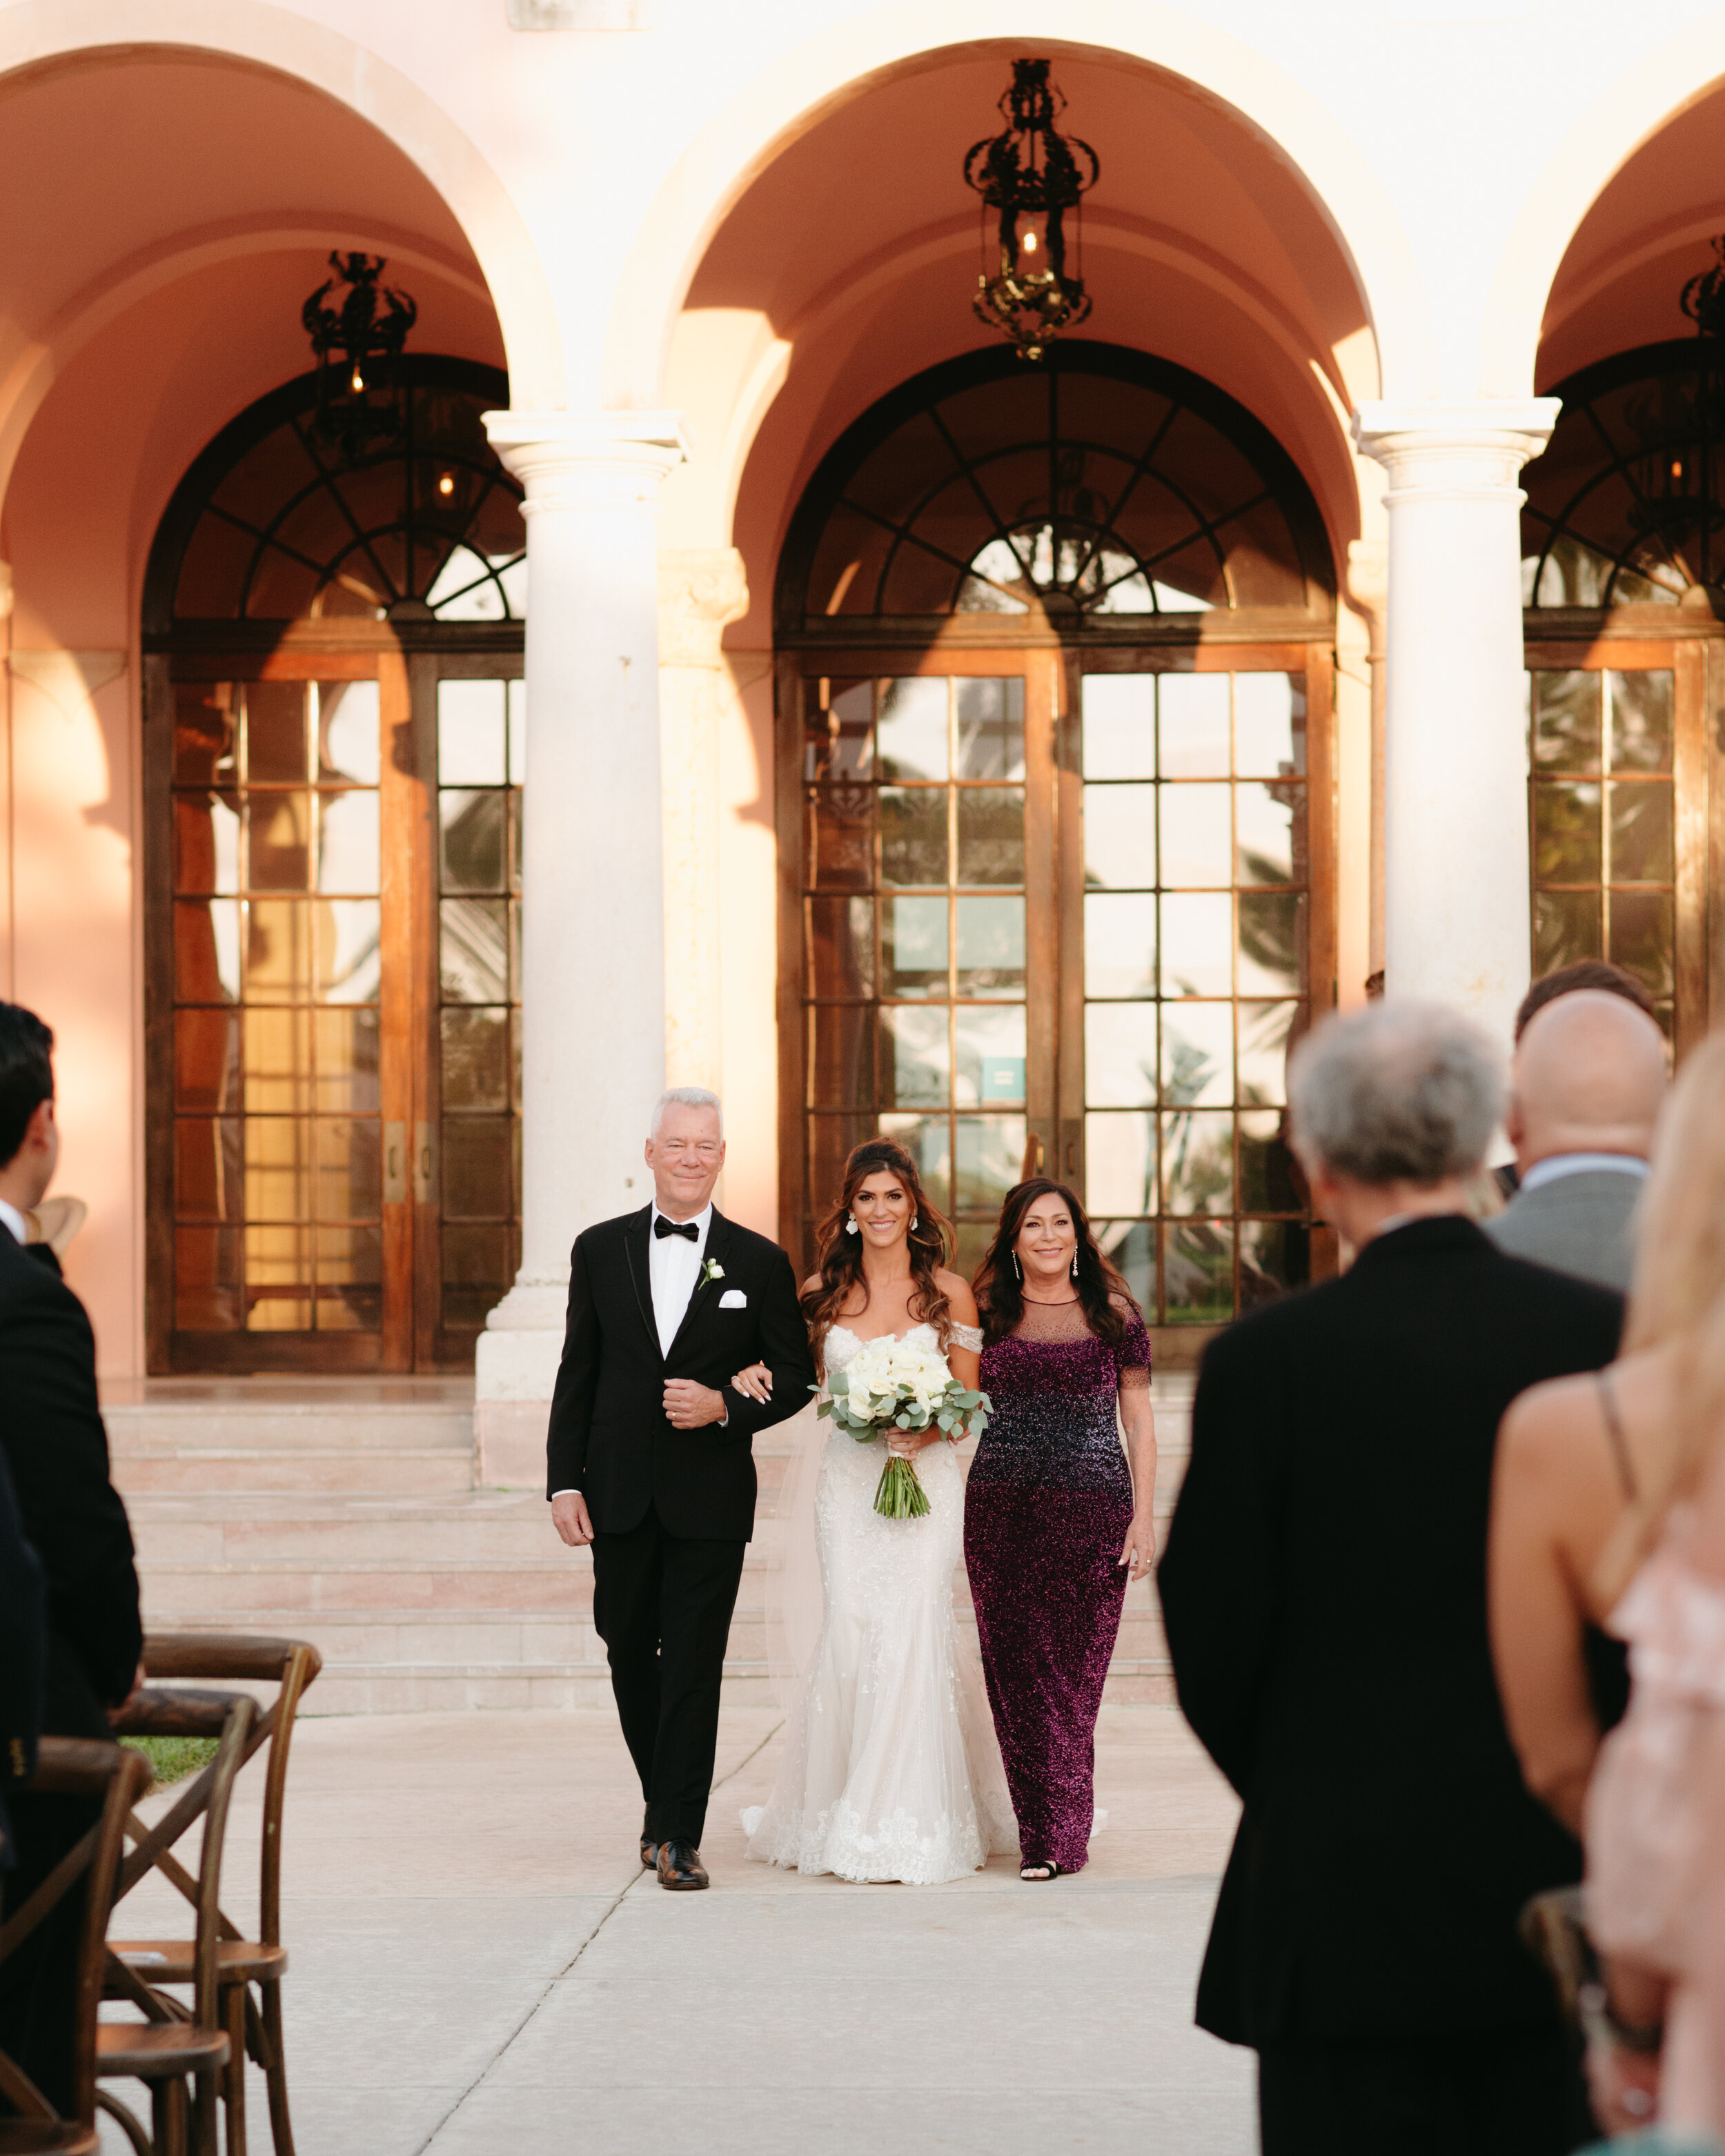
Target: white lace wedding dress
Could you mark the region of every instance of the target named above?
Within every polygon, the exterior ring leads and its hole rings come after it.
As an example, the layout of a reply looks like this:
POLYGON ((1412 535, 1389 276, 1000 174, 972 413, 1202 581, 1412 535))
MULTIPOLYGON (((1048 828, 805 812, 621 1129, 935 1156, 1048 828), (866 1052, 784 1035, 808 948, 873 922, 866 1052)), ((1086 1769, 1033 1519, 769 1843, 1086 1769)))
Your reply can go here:
MULTIPOLYGON (((962 1557, 964 1481, 959 1458, 944 1440, 922 1450, 916 1463, 931 1509, 916 1520, 887 1520, 872 1509, 885 1456, 884 1440, 863 1443, 834 1424, 829 1427, 814 1505, 825 1611, 819 1640, 792 1716, 778 1782, 764 1811, 744 1813, 750 1856, 812 1874, 829 1873, 853 1881, 940 1884, 980 1869, 988 1854, 1016 1852, 1017 1833, 978 1663, 960 1643, 952 1607, 953 1570, 962 1557)), ((824 1345, 826 1369, 841 1369, 863 1344, 844 1327, 832 1327, 824 1345)), ((955 1346, 981 1345, 973 1328, 952 1327, 955 1346)), ((933 1327, 920 1325, 903 1337, 938 1346, 933 1327)))

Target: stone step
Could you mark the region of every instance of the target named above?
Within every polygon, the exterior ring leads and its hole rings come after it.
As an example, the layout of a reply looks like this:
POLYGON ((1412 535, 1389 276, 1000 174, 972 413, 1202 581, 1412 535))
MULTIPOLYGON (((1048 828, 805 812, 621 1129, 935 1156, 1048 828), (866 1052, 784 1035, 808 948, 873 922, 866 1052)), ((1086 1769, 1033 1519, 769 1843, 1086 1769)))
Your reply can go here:
POLYGON ((409 1496, 471 1491, 473 1485, 472 1449, 450 1446, 345 1449, 331 1446, 219 1447, 205 1444, 178 1450, 135 1445, 113 1460, 115 1481, 124 1495, 222 1493, 409 1496))
POLYGON ((105 1407, 110 1450, 117 1459, 142 1452, 285 1449, 303 1455, 315 1452, 436 1448, 472 1455, 472 1409, 383 1404, 347 1408, 312 1404, 261 1405, 249 1410, 226 1405, 194 1411, 177 1404, 105 1407))

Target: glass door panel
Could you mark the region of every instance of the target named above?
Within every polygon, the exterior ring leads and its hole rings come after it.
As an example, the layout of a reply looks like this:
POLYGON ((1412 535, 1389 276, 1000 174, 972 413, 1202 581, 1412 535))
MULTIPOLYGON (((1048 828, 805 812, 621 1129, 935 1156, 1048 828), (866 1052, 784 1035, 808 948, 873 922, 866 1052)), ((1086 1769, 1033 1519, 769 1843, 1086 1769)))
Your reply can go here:
POLYGON ((466 1363, 487 1314, 512 1285, 520 1255, 521 880, 525 683, 494 660, 422 659, 415 686, 422 767, 435 776, 429 792, 435 828, 421 879, 425 936, 424 1055, 415 1129, 414 1190, 418 1262, 417 1332, 423 1363, 466 1363))
POLYGON ((1064 997, 1063 1094, 1068 1172, 1081 1176, 1100 1237, 1155 1324, 1211 1325, 1310 1277, 1310 1222, 1285 1132, 1286 1055, 1309 1022, 1313 890, 1307 673, 1240 664, 1227 670, 1085 673, 1066 770, 1076 796, 1065 885, 1071 927, 1065 945, 1076 979, 1064 997))
MULTIPOLYGON (((1049 992, 1033 980, 1031 912, 1049 894, 1033 891, 1029 865, 1039 818, 1027 795, 1038 731, 1024 673, 1007 661, 998 672, 836 675, 796 681, 802 704, 799 768, 803 1114, 800 1223, 805 1255, 812 1260, 815 1225, 837 1194, 850 1149, 876 1132, 898 1138, 916 1156, 931 1196, 957 1225, 960 1269, 973 1270, 1025 1156, 1037 1009, 1049 992)), ((1046 824, 1048 729, 1043 716, 1041 819, 1046 824)))
POLYGON ((386 1365, 393 1312, 403 1306, 408 1282, 386 1253, 383 1005, 408 986, 405 938, 384 907, 382 688, 372 678, 231 680, 175 685, 171 755, 173 1077, 172 1320, 177 1359, 264 1367, 328 1360, 339 1368, 386 1365))

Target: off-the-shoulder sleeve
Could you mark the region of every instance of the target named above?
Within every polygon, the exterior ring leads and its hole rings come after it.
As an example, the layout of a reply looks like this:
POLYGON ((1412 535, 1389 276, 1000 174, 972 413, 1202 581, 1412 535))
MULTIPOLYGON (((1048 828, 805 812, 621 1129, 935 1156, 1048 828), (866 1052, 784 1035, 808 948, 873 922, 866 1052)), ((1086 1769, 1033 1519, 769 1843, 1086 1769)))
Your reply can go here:
POLYGON ((952 1322, 950 1327, 950 1346, 973 1353, 980 1353, 983 1343, 982 1328, 952 1322))
POLYGON ((1142 1390, 1148 1386, 1151 1374, 1152 1351, 1148 1332, 1142 1317, 1134 1310, 1130 1315, 1125 1333, 1115 1347, 1114 1353, 1121 1390, 1142 1390))

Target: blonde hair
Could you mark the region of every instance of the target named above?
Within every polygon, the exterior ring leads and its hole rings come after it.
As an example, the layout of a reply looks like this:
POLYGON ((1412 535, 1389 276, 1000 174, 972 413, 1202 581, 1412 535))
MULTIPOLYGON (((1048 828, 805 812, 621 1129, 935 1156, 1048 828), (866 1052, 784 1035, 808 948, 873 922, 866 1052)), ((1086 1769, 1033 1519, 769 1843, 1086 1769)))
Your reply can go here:
POLYGON ((1625 1355, 1656 1347, 1670 1349, 1673 1363, 1672 1443, 1661 1466, 1648 1474, 1599 1558, 1598 1584, 1613 1599, 1657 1538, 1673 1506, 1692 1494, 1725 1428, 1725 1030, 1715 1031, 1686 1060, 1659 1119, 1651 1173, 1643 1190, 1635 1222, 1636 1260, 1621 1352, 1625 1355))

